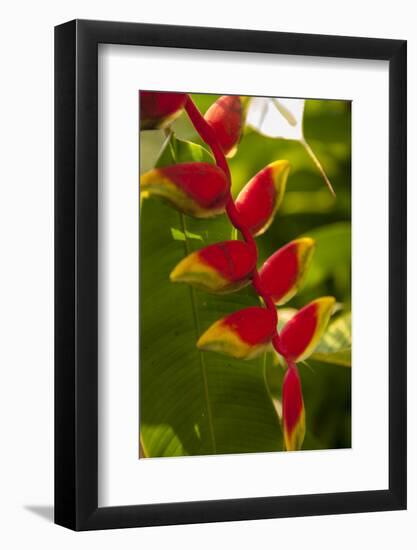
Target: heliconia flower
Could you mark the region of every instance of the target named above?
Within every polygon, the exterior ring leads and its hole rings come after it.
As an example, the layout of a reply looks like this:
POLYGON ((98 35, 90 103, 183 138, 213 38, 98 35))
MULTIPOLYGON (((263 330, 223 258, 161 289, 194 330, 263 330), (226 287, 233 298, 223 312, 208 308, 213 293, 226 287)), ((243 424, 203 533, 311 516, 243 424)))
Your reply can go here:
POLYGON ((274 302, 279 305, 283 304, 293 297, 300 287, 304 279, 314 251, 315 243, 311 238, 301 238, 292 241, 278 250, 270 257, 265 262, 259 272, 260 277, 263 289, 269 294, 274 302))
POLYGON ((236 291, 249 283, 251 274, 256 266, 256 257, 254 252, 244 241, 232 240, 208 246, 189 255, 176 266, 170 275, 171 282, 184 282, 206 291, 220 294, 236 291))
POLYGON ((222 96, 209 108, 204 117, 213 129, 225 155, 230 157, 235 154, 241 136, 245 121, 247 101, 247 98, 242 98, 239 96, 222 96))
POLYGON ((296 313, 284 326, 280 334, 280 353, 288 360, 295 362, 302 361, 312 354, 315 348, 318 344, 325 330, 331 315, 335 301, 334 297, 322 297, 311 302, 296 313))
POLYGON ((180 211, 198 218, 207 218, 223 213, 230 194, 230 185, 223 171, 215 165, 202 162, 191 162, 189 163, 181 163, 161 168, 152 169, 141 176, 140 181, 140 190, 150 195, 156 195, 164 198, 174 205, 180 211))
POLYGON ((187 98, 187 94, 181 93, 155 92, 142 92, 140 94, 140 126, 141 130, 163 128, 169 125, 180 113, 185 104, 187 98))
POLYGON ((241 191, 236 200, 235 204, 244 225, 249 228, 254 235, 259 235, 265 232, 272 222, 275 214, 282 201, 290 168, 289 162, 285 160, 279 160, 268 165, 254 176, 241 191))
POLYGON ((282 391, 282 420, 285 450, 290 451, 300 450, 305 436, 306 427, 305 426, 305 412, 300 378, 296 365, 289 365, 284 376, 282 391))
POLYGON ((236 358, 245 359, 250 359, 256 357, 268 348, 275 330, 273 315, 265 308, 254 306, 237 311, 216 322, 207 329, 198 340, 197 345, 198 349, 219 352, 236 358))

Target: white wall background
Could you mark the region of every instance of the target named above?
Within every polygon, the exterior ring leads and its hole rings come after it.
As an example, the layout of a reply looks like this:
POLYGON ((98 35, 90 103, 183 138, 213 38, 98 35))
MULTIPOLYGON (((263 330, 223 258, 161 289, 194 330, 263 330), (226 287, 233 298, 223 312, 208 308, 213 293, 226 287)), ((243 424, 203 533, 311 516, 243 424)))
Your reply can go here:
POLYGON ((0 173, 0 237, 1 241, 0 300, 0 519, 0 546, 9 549, 30 547, 62 550, 75 547, 126 548, 205 548, 234 546, 241 548, 281 547, 323 549, 362 547, 369 542, 380 550, 400 545, 407 549, 415 546, 417 513, 416 468, 417 459, 416 412, 417 357, 414 343, 417 327, 414 312, 417 305, 416 284, 410 284, 409 292, 409 511, 401 512, 154 528, 76 534, 52 524, 53 464, 53 26, 76 17, 80 18, 261 29, 313 33, 372 36, 408 39, 409 67, 409 281, 417 281, 416 155, 417 38, 413 3, 407 0, 358 2, 351 0, 337 4, 332 0, 298 0, 293 3, 262 0, 250 3, 213 0, 200 3, 183 0, 148 2, 122 0, 16 1, 5 4, 2 10, 1 42, 0 127, 1 150, 0 173))

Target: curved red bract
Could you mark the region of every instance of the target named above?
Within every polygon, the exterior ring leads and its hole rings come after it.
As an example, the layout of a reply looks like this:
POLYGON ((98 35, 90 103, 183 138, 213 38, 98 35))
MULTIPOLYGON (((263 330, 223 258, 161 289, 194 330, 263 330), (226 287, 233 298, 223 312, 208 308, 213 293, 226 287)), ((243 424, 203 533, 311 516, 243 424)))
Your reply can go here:
POLYGON ((274 319, 269 310, 265 308, 255 306, 240 310, 231 314, 223 319, 223 324, 233 329, 243 341, 250 345, 255 345, 261 343, 265 343, 270 341, 275 331, 274 319))
POLYGON ((264 290, 267 292, 276 303, 293 287, 297 280, 299 272, 299 268, 298 247, 297 243, 291 242, 274 253, 271 257, 266 260, 259 273, 264 290))
POLYGON ((187 94, 179 93, 157 92, 142 92, 140 94, 140 107, 141 129, 161 128, 166 120, 171 121, 173 115, 180 112, 184 106, 187 99, 187 94))
POLYGON ((228 155, 237 145, 240 139, 243 123, 244 114, 241 100, 239 96, 222 96, 209 108, 204 117, 207 122, 211 126, 215 133, 218 141, 225 155, 228 155))
POLYGON ((275 206, 277 194, 274 182, 272 169, 268 166, 252 177, 252 179, 243 189, 235 201, 236 208, 241 219, 242 224, 246 226, 254 235, 266 225, 273 214, 275 206))
POLYGON ((295 359, 301 356, 310 343, 315 333, 318 320, 318 308, 317 304, 313 302, 303 308, 291 319, 287 322, 281 331, 280 336, 280 343, 282 351, 286 358, 291 359, 295 359))
POLYGON ((282 416, 284 425, 284 429, 290 437, 300 420, 302 412, 304 407, 303 402, 301 383, 297 368, 291 365, 286 371, 283 382, 282 395, 282 416))
POLYGON ((189 196, 204 208, 210 208, 225 205, 228 199, 229 189, 229 183, 223 171, 215 165, 201 162, 192 162, 188 163, 182 163, 158 169, 159 172, 184 191, 189 196))
POLYGON ((218 271, 224 277, 233 282, 238 281, 250 275, 256 265, 256 258, 252 250, 245 242, 239 241, 226 241, 221 243, 217 243, 201 249, 198 253, 200 259, 218 271))

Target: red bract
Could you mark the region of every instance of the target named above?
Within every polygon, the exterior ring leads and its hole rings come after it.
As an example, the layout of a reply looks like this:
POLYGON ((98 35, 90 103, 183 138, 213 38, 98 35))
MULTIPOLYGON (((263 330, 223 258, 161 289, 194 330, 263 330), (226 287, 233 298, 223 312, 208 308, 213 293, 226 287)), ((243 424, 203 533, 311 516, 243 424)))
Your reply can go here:
POLYGON ((329 321, 335 301, 334 297, 324 297, 315 300, 307 305, 295 314, 284 326, 280 334, 280 353, 287 359, 296 362, 304 360, 312 353, 319 342, 329 321))
POLYGON ((251 307, 238 311, 214 323, 200 338, 196 344, 199 349, 219 352, 236 358, 249 359, 255 357, 264 351, 269 345, 275 330, 275 325, 274 318, 269 310, 261 307, 251 307))
POLYGON ((196 287, 210 292, 221 293, 232 292, 241 288, 249 283, 251 275, 256 266, 256 258, 253 250, 245 242, 234 240, 211 245, 189 255, 180 262, 171 273, 170 277, 173 282, 184 282, 196 287))
POLYGON ((290 164, 285 160, 280 160, 270 164, 254 176, 242 190, 236 200, 235 204, 241 220, 242 224, 252 232, 255 236, 264 233, 272 222, 275 214, 283 198, 287 180, 290 169, 290 164))
POLYGON ((290 364, 285 374, 282 389, 282 419, 285 449, 289 451, 298 450, 301 448, 305 434, 305 414, 300 377, 296 366, 290 364))
POLYGON ((210 107, 206 113, 204 118, 214 131, 217 139, 223 151, 226 156, 232 156, 236 151, 241 135, 243 128, 245 116, 245 105, 246 101, 239 96, 222 96, 210 107))
POLYGON ((191 162, 178 164, 161 168, 154 169, 142 175, 140 179, 140 190, 150 195, 160 196, 168 200, 179 210, 194 217, 205 218, 217 215, 223 212, 229 196, 230 185, 223 171, 215 165, 201 162, 191 162))
POLYGON ((263 265, 259 273, 263 289, 267 292, 276 304, 283 304, 294 296, 302 284, 306 271, 311 259, 314 249, 314 241, 309 238, 300 238, 289 243, 273 254, 263 265))
POLYGON ((140 92, 140 125, 141 129, 150 129, 163 128, 169 125, 180 113, 185 104, 187 98, 187 94, 179 93, 155 92, 140 92))

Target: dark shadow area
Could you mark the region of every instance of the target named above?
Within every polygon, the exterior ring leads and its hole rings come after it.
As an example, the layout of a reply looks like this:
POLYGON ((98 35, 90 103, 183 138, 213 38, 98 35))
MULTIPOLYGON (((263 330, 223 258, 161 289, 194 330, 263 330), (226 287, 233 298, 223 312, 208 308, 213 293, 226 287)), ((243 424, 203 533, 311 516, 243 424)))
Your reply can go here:
POLYGON ((48 521, 49 522, 53 522, 54 520, 54 507, 51 505, 25 505, 24 508, 28 511, 48 521))

